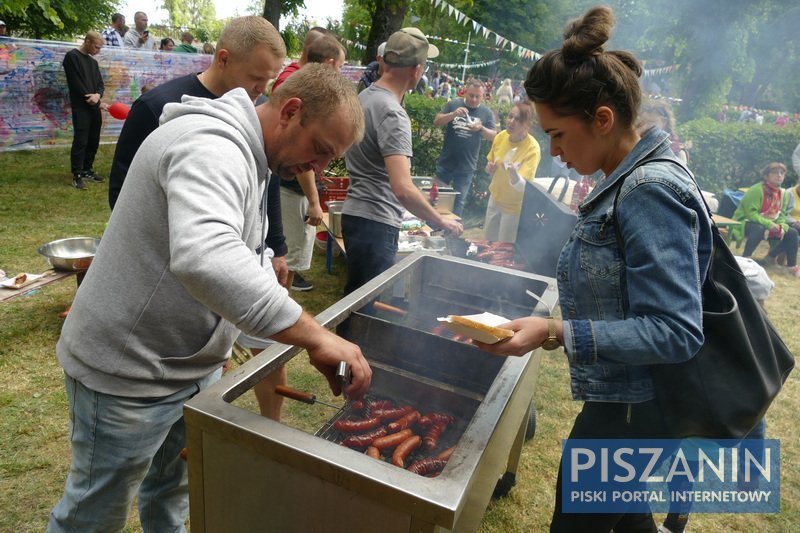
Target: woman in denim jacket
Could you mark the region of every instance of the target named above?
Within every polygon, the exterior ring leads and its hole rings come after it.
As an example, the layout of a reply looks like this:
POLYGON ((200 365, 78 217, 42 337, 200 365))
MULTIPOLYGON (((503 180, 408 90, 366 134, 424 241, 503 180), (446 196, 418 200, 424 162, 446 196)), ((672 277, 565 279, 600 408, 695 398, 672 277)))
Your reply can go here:
MULTIPOLYGON (((563 48, 546 53, 531 69, 524 86, 536 108, 540 124, 551 140, 550 155, 558 156, 581 175, 590 175, 599 169, 605 176, 580 206, 578 222, 557 263, 557 278, 563 322, 532 316, 505 325, 516 332, 512 338, 494 345, 481 347, 498 354, 521 355, 539 347, 553 349, 563 345, 569 361, 573 399, 585 402, 569 438, 596 439, 664 438, 667 434, 654 392, 649 365, 684 361, 692 357, 703 344, 701 287, 708 268, 712 244, 710 220, 694 181, 673 162, 641 162, 658 157, 674 157, 667 134, 654 127, 640 136, 635 127, 641 97, 638 80, 642 72, 641 64, 628 52, 603 50, 615 20, 609 7, 595 7, 566 27, 563 48), (613 205, 619 188, 617 214, 613 205)), ((551 531, 657 531, 651 514, 563 514, 560 470, 551 531)))

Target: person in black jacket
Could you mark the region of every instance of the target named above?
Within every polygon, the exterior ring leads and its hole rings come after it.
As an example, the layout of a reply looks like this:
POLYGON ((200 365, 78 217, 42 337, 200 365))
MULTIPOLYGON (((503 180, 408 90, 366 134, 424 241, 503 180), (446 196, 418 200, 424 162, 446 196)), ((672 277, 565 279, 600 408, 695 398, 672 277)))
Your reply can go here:
MULTIPOLYGON (((267 82, 276 76, 281 67, 285 52, 283 41, 271 25, 267 28, 260 17, 240 17, 229 22, 220 36, 214 59, 206 71, 177 78, 156 87, 139 97, 133 104, 118 139, 110 174, 109 187, 109 205, 113 210, 125 182, 129 167, 138 149, 147 136, 157 128, 164 105, 171 102, 180 102, 183 95, 216 99, 235 87, 244 87, 255 102, 260 104, 267 82)), ((281 220, 279 179, 277 177, 269 182, 267 214, 270 223, 265 245, 274 251, 273 266, 281 284, 285 285, 288 274, 285 258, 287 251, 281 220)))
POLYGON ((86 34, 83 44, 79 48, 71 50, 64 57, 62 65, 66 74, 72 111, 74 134, 70 159, 73 178, 72 184, 76 189, 85 190, 84 179, 101 183, 105 179, 93 171, 93 164, 98 147, 102 122, 101 109, 107 109, 108 105, 101 102, 104 91, 104 84, 97 62, 91 56, 97 55, 103 47, 104 39, 98 32, 90 31, 86 34))

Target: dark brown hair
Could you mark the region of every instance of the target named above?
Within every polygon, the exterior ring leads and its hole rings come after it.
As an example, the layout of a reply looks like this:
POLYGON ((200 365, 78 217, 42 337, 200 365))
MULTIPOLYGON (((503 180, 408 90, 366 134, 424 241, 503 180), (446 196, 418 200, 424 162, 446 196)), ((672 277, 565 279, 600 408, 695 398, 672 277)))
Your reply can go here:
POLYGON ((762 179, 765 179, 769 174, 775 170, 782 170, 785 174, 787 170, 786 165, 782 163, 778 162, 772 162, 763 167, 761 171, 762 179))
POLYGON ((635 123, 641 100, 641 92, 638 80, 642 73, 641 63, 628 51, 604 51, 604 45, 610 38, 615 21, 613 11, 607 6, 596 6, 587 11, 582 17, 570 21, 565 28, 562 48, 548 52, 531 68, 524 85, 529 98, 534 102, 548 105, 554 112, 563 116, 579 116, 590 122, 598 107, 604 105, 612 107, 623 126, 631 126, 635 123))

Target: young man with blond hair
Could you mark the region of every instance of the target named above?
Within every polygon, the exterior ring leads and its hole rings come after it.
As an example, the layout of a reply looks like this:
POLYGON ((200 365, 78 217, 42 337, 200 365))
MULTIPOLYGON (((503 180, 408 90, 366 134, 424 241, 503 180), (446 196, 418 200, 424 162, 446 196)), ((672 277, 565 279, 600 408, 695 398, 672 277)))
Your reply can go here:
POLYGON ((104 91, 104 84, 97 61, 91 57, 100 53, 105 41, 99 32, 89 31, 80 47, 66 53, 62 63, 66 75, 72 111, 73 130, 73 141, 70 156, 71 171, 73 176, 72 184, 75 189, 85 190, 84 179, 101 183, 105 179, 93 171, 93 164, 99 144, 102 121, 101 109, 107 109, 108 105, 101 102, 104 91))

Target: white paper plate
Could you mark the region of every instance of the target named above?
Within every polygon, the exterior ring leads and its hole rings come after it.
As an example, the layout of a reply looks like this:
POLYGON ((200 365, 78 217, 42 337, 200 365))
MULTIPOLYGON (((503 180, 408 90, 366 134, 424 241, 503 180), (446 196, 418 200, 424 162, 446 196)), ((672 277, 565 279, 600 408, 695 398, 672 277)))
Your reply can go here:
POLYGON ((15 289, 20 289, 25 287, 45 276, 42 275, 26 273, 27 278, 26 281, 19 285, 14 284, 14 278, 10 278, 1 282, 0 281, 0 285, 6 288, 15 289))

